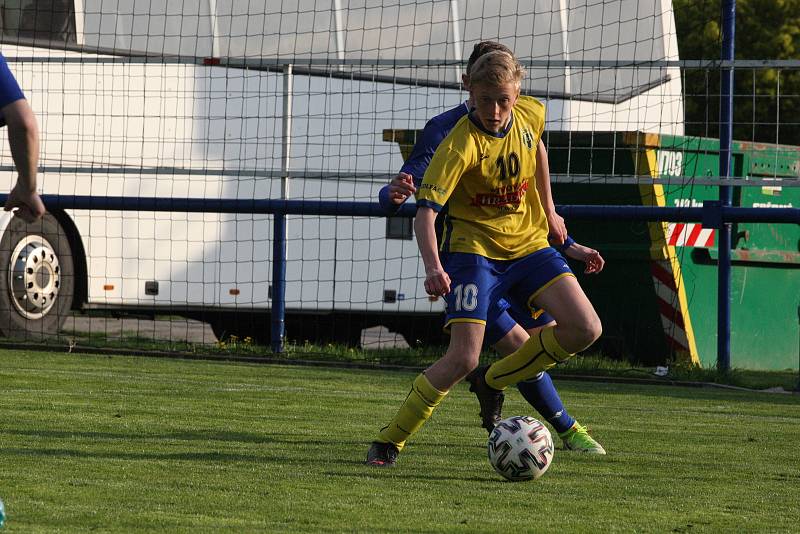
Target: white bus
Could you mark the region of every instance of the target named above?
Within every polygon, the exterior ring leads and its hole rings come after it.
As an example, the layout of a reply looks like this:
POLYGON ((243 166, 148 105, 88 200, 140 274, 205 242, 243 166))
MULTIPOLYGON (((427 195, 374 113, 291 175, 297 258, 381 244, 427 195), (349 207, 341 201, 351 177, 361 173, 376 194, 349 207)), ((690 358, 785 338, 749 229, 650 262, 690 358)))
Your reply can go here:
MULTIPOLYGON (((163 0, 7 0, 2 6, 2 50, 38 117, 42 134, 40 188, 45 194, 142 197, 252 198, 371 201, 403 163, 398 145, 382 139, 384 129, 421 129, 427 119, 466 98, 459 84, 463 62, 480 39, 500 40, 531 66, 523 91, 547 101, 548 129, 562 131, 637 131, 682 134, 683 115, 680 74, 674 66, 651 68, 616 67, 614 61, 667 61, 679 58, 670 1, 606 0, 535 0, 525 6, 493 0, 327 2, 323 1, 215 0, 176 3, 163 0)), ((268 340, 272 268, 272 217, 267 216, 94 210, 52 210, 42 224, 26 225, 4 213, 0 220, 0 331, 9 336, 55 335, 72 309, 174 314, 208 320, 217 334, 232 333, 268 340)), ((352 217, 289 216, 286 308, 287 336, 357 342, 362 328, 382 323, 412 339, 437 330, 443 303, 429 300, 422 287, 423 269, 408 221, 352 217)), ((16 178, 7 145, 0 149, 2 185, 8 191, 16 178)))

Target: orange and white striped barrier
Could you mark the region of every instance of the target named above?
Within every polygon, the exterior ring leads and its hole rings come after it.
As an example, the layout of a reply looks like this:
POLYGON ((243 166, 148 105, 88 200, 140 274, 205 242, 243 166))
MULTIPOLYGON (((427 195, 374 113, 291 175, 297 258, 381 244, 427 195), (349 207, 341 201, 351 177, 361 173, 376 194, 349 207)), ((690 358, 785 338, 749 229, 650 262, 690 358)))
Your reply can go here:
POLYGON ((671 265, 669 260, 650 261, 652 276, 664 333, 666 340, 673 350, 690 353, 692 344, 689 339, 680 302, 680 297, 671 265))
POLYGON ((668 223, 667 244, 671 246, 687 246, 709 248, 714 246, 715 238, 715 229, 703 228, 701 224, 697 223, 668 223))

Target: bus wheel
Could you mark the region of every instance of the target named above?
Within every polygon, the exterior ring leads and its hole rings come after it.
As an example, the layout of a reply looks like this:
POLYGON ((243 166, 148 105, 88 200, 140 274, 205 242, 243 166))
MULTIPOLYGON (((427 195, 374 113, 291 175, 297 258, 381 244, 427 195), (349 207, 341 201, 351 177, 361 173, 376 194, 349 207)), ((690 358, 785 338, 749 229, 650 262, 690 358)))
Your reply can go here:
POLYGON ((73 256, 67 235, 54 217, 47 212, 41 220, 30 224, 17 217, 11 219, 0 241, 0 333, 8 337, 36 340, 57 335, 70 310, 74 293, 74 271, 73 256))

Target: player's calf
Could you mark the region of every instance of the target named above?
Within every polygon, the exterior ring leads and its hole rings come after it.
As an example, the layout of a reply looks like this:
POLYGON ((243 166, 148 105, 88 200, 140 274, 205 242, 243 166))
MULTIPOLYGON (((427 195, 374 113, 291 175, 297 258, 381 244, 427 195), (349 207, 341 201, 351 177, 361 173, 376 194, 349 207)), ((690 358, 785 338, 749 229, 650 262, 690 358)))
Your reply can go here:
POLYGON ((516 351, 491 365, 485 375, 485 381, 488 386, 497 390, 502 390, 509 386, 530 378, 572 357, 574 353, 568 352, 555 337, 555 327, 548 327, 543 329, 527 341, 516 351))

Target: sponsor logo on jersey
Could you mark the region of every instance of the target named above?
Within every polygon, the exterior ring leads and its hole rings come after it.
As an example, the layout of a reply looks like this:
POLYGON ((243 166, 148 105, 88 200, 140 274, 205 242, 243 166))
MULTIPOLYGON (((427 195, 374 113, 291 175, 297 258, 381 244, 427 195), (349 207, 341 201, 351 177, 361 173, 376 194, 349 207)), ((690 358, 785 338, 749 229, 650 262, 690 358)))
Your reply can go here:
POLYGON ((528 181, 522 182, 524 183, 494 189, 491 193, 479 193, 474 196, 471 203, 474 206, 498 206, 511 205, 518 206, 524 197, 528 188, 528 181))
POLYGON ((447 191, 446 189, 438 186, 434 184, 427 183, 423 183, 418 187, 422 190, 427 189, 435 193, 441 194, 445 194, 447 191))
POLYGON ((533 134, 529 131, 527 127, 523 127, 522 132, 522 139, 525 144, 529 150, 533 149, 533 134))

